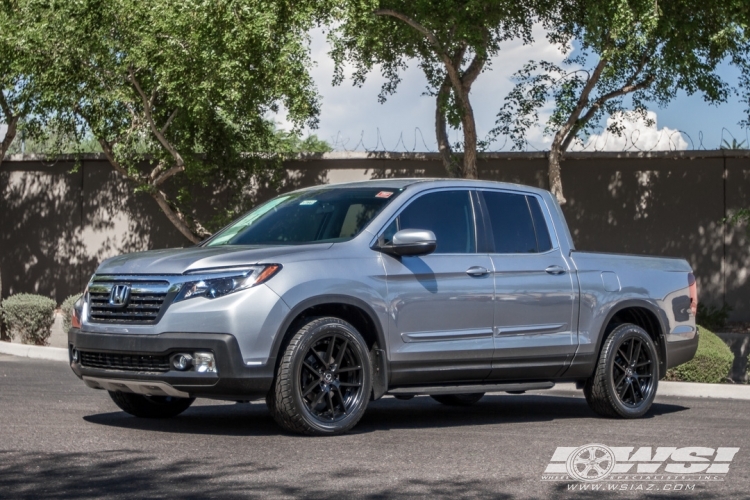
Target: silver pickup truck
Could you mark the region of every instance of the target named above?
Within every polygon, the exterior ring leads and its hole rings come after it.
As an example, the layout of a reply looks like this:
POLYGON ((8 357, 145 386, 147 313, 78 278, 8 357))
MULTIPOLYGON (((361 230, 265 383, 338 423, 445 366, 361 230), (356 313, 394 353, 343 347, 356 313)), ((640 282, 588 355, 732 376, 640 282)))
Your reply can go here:
POLYGON ((195 247, 134 253, 108 259, 100 265, 75 308, 69 343, 71 369, 90 387, 107 390, 120 409, 139 417, 172 417, 187 409, 196 397, 243 401, 264 398, 276 421, 287 430, 311 434, 333 434, 348 431, 359 421, 369 401, 387 394, 402 399, 425 394, 446 405, 470 406, 488 392, 518 393, 552 387, 558 381, 575 381, 596 414, 635 419, 648 411, 667 369, 692 359, 698 346, 696 283, 689 264, 681 259, 602 254, 576 251, 559 205, 547 191, 519 185, 463 180, 392 179, 315 187, 288 193, 266 202, 195 247))

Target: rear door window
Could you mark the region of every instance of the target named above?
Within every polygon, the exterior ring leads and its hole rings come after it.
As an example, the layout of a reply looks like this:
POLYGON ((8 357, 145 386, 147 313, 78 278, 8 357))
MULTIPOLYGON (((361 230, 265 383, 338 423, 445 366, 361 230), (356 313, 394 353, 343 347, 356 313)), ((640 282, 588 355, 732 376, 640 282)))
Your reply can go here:
POLYGON ((531 253, 546 252, 552 248, 548 231, 538 201, 535 197, 515 193, 488 191, 482 191, 490 222, 488 230, 493 234, 487 236, 494 246, 494 253, 508 254, 515 253, 531 253))

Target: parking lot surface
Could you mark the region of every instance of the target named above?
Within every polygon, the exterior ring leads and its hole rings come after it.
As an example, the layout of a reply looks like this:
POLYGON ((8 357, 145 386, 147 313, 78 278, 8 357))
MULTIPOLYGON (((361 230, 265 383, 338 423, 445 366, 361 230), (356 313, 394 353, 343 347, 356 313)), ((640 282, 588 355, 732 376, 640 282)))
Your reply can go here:
POLYGON ((270 416, 263 402, 240 404, 201 400, 179 417, 168 420, 140 420, 119 411, 105 392, 89 389, 75 377, 65 363, 0 356, 0 498, 295 498, 560 498, 750 498, 750 403, 746 401, 659 397, 645 419, 629 421, 602 419, 589 410, 584 399, 550 392, 519 395, 488 395, 472 408, 445 407, 425 396, 403 401, 388 397, 372 403, 359 425, 348 435, 333 437, 305 437, 283 433, 270 416), (682 480, 579 483, 542 479, 557 447, 577 447, 595 442, 611 447, 678 447, 740 447, 721 481, 682 480))

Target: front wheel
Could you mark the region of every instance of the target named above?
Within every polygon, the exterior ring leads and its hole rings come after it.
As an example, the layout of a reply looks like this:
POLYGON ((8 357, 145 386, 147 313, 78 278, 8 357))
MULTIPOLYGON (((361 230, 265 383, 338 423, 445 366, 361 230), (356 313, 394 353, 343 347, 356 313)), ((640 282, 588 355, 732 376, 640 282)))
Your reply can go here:
POLYGON ((645 414, 652 405, 657 390, 659 375, 659 359, 654 342, 645 330, 635 324, 623 324, 614 329, 605 341, 593 376, 586 381, 584 393, 589 406, 597 413, 605 417, 638 418, 645 414))
POLYGON ((292 338, 284 353, 277 371, 272 395, 266 399, 275 420, 284 428, 293 432, 316 435, 333 435, 348 431, 358 422, 364 413, 371 393, 371 368, 367 345, 357 330, 347 322, 335 317, 325 317, 312 320, 300 328, 292 338))
POLYGON ((449 406, 470 406, 478 402, 483 397, 485 393, 472 393, 470 394, 459 394, 437 395, 432 395, 429 397, 440 403, 449 406))
POLYGON ((169 396, 148 396, 131 393, 109 391, 110 396, 117 406, 125 412, 131 415, 142 418, 168 418, 176 416, 188 409, 194 401, 194 398, 180 398, 169 396))

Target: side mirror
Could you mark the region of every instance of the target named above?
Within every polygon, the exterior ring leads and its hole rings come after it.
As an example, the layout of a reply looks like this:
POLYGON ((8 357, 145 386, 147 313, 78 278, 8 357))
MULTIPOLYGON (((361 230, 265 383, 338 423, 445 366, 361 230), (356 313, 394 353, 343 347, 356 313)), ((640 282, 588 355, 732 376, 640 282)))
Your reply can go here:
POLYGON ((427 255, 435 251, 437 243, 435 235, 432 231, 415 229, 405 229, 397 232, 393 237, 392 243, 388 245, 379 245, 378 250, 388 254, 399 256, 414 256, 427 255))

